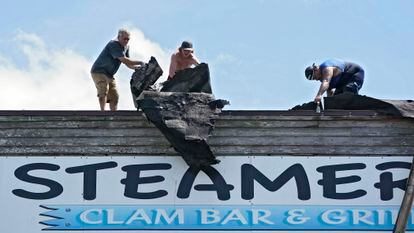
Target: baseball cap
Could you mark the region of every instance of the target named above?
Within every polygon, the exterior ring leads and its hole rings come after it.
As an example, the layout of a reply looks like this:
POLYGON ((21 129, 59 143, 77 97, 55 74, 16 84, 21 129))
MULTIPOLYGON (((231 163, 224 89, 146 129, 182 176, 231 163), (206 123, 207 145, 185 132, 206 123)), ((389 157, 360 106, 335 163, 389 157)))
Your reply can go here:
POLYGON ((184 50, 193 50, 193 46, 191 42, 187 41, 183 41, 180 48, 184 50))
POLYGON ((312 80, 313 78, 313 68, 315 67, 315 63, 312 64, 314 65, 308 66, 305 70, 305 76, 308 80, 312 80))

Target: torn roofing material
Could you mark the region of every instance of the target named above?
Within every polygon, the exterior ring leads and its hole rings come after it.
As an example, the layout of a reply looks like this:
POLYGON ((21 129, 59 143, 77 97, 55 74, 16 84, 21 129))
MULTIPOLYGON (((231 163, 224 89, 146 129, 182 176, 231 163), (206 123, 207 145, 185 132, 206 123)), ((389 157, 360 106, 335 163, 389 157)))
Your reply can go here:
POLYGON ((183 158, 188 165, 200 167, 215 164, 219 162, 213 154, 207 142, 208 137, 214 128, 214 122, 223 107, 230 103, 225 100, 215 100, 212 94, 208 65, 203 63, 198 66, 180 71, 175 75, 173 79, 164 83, 161 92, 153 91, 144 91, 141 99, 137 100, 137 104, 143 111, 148 119, 159 129, 174 148, 183 158))
POLYGON ((163 88, 160 90, 163 92, 193 92, 212 93, 210 81, 210 77, 208 65, 206 63, 202 63, 194 68, 189 68, 179 71, 175 74, 174 78, 163 83, 163 88))
POLYGON ((130 82, 130 86, 134 101, 134 104, 136 108, 138 107, 135 100, 140 97, 141 93, 145 90, 150 90, 150 88, 160 77, 163 73, 163 71, 154 57, 151 57, 149 62, 140 67, 136 69, 131 78, 130 82))
POLYGON ((317 106, 317 104, 316 103, 312 101, 312 102, 305 103, 300 105, 297 105, 295 106, 291 109, 289 110, 316 110, 317 106))
MULTIPOLYGON (((382 115, 398 116, 410 118, 414 118, 414 100, 383 100, 370 97, 366 96, 365 96, 346 93, 338 95, 324 98, 324 110, 372 110, 382 115)), ((313 102, 305 103, 294 107, 290 110, 316 110, 317 104, 313 102)))
POLYGON ((177 152, 181 154, 186 163, 191 166, 205 166, 218 163, 209 146, 207 140, 214 127, 214 123, 223 106, 229 102, 222 100, 214 100, 213 95, 205 93, 164 92, 143 91, 144 98, 138 101, 139 105, 142 109, 147 117, 163 134, 172 145, 177 152))
POLYGON ((385 115, 400 116, 410 118, 414 118, 414 101, 410 100, 383 100, 370 97, 366 96, 349 94, 343 94, 335 96, 324 98, 325 109, 338 110, 340 109, 345 110, 374 110, 380 114, 385 115))

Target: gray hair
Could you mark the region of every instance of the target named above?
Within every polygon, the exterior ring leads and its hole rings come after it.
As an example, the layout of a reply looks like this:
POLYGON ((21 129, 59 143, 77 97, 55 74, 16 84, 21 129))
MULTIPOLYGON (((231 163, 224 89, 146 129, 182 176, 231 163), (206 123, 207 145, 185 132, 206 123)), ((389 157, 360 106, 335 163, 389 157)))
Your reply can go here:
POLYGON ((127 29, 123 28, 122 28, 118 30, 118 37, 122 36, 123 35, 128 35, 129 37, 130 33, 127 29))

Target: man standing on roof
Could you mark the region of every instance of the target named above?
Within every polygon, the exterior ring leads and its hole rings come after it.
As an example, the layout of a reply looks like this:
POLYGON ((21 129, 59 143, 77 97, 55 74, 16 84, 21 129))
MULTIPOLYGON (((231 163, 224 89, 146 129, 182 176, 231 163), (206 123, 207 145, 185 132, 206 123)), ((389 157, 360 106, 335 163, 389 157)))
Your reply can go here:
POLYGON ((331 59, 324 62, 318 66, 314 64, 306 68, 305 75, 308 80, 317 80, 321 82, 319 90, 314 100, 315 103, 320 103, 323 95, 326 91, 329 96, 337 95, 343 93, 349 93, 358 94, 358 92, 362 86, 364 81, 364 70, 357 64, 349 62, 345 62, 340 60, 335 59, 331 59))
POLYGON ((194 53, 194 51, 192 43, 188 41, 183 41, 180 48, 176 52, 172 54, 171 59, 169 71, 169 75, 168 80, 170 80, 173 78, 177 71, 189 68, 193 65, 197 65, 200 64, 200 63, 194 53))
POLYGON ((125 29, 120 29, 118 32, 117 40, 112 40, 107 44, 94 63, 91 69, 91 75, 97 89, 97 93, 101 111, 105 111, 105 106, 108 101, 111 111, 116 111, 119 97, 114 77, 119 68, 121 63, 124 63, 128 68, 135 69, 144 64, 142 61, 132 60, 129 57, 129 48, 128 44, 130 37, 130 32, 125 29))

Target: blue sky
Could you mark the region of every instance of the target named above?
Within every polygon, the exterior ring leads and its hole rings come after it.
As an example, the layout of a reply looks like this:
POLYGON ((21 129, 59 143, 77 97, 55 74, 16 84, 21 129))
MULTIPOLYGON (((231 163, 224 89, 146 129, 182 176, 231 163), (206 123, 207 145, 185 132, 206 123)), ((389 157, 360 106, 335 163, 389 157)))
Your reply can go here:
MULTIPOLYGON (((119 27, 126 27, 132 31, 131 48, 131 57, 147 61, 152 54, 158 59, 167 75, 170 55, 183 40, 192 40, 198 58, 210 66, 213 89, 216 98, 228 99, 232 104, 225 109, 265 109, 286 110, 296 105, 313 100, 320 84, 304 79, 304 68, 314 62, 319 63, 330 58, 338 58, 359 63, 366 70, 366 79, 360 94, 383 99, 413 99, 414 83, 412 68, 414 61, 414 1, 408 0, 395 1, 381 0, 255 0, 245 1, 227 0, 191 1, 187 0, 141 1, 112 1, 108 0, 92 1, 77 0, 65 1, 42 0, 36 1, 4 1, 0 10, 0 78, 3 90, 0 94, 0 109, 81 109, 98 110, 98 105, 95 88, 89 74, 90 66, 107 42, 115 37, 119 27)), ((122 66, 116 77, 120 92, 120 109, 129 110, 134 109, 129 88, 129 81, 132 71, 122 66)))

